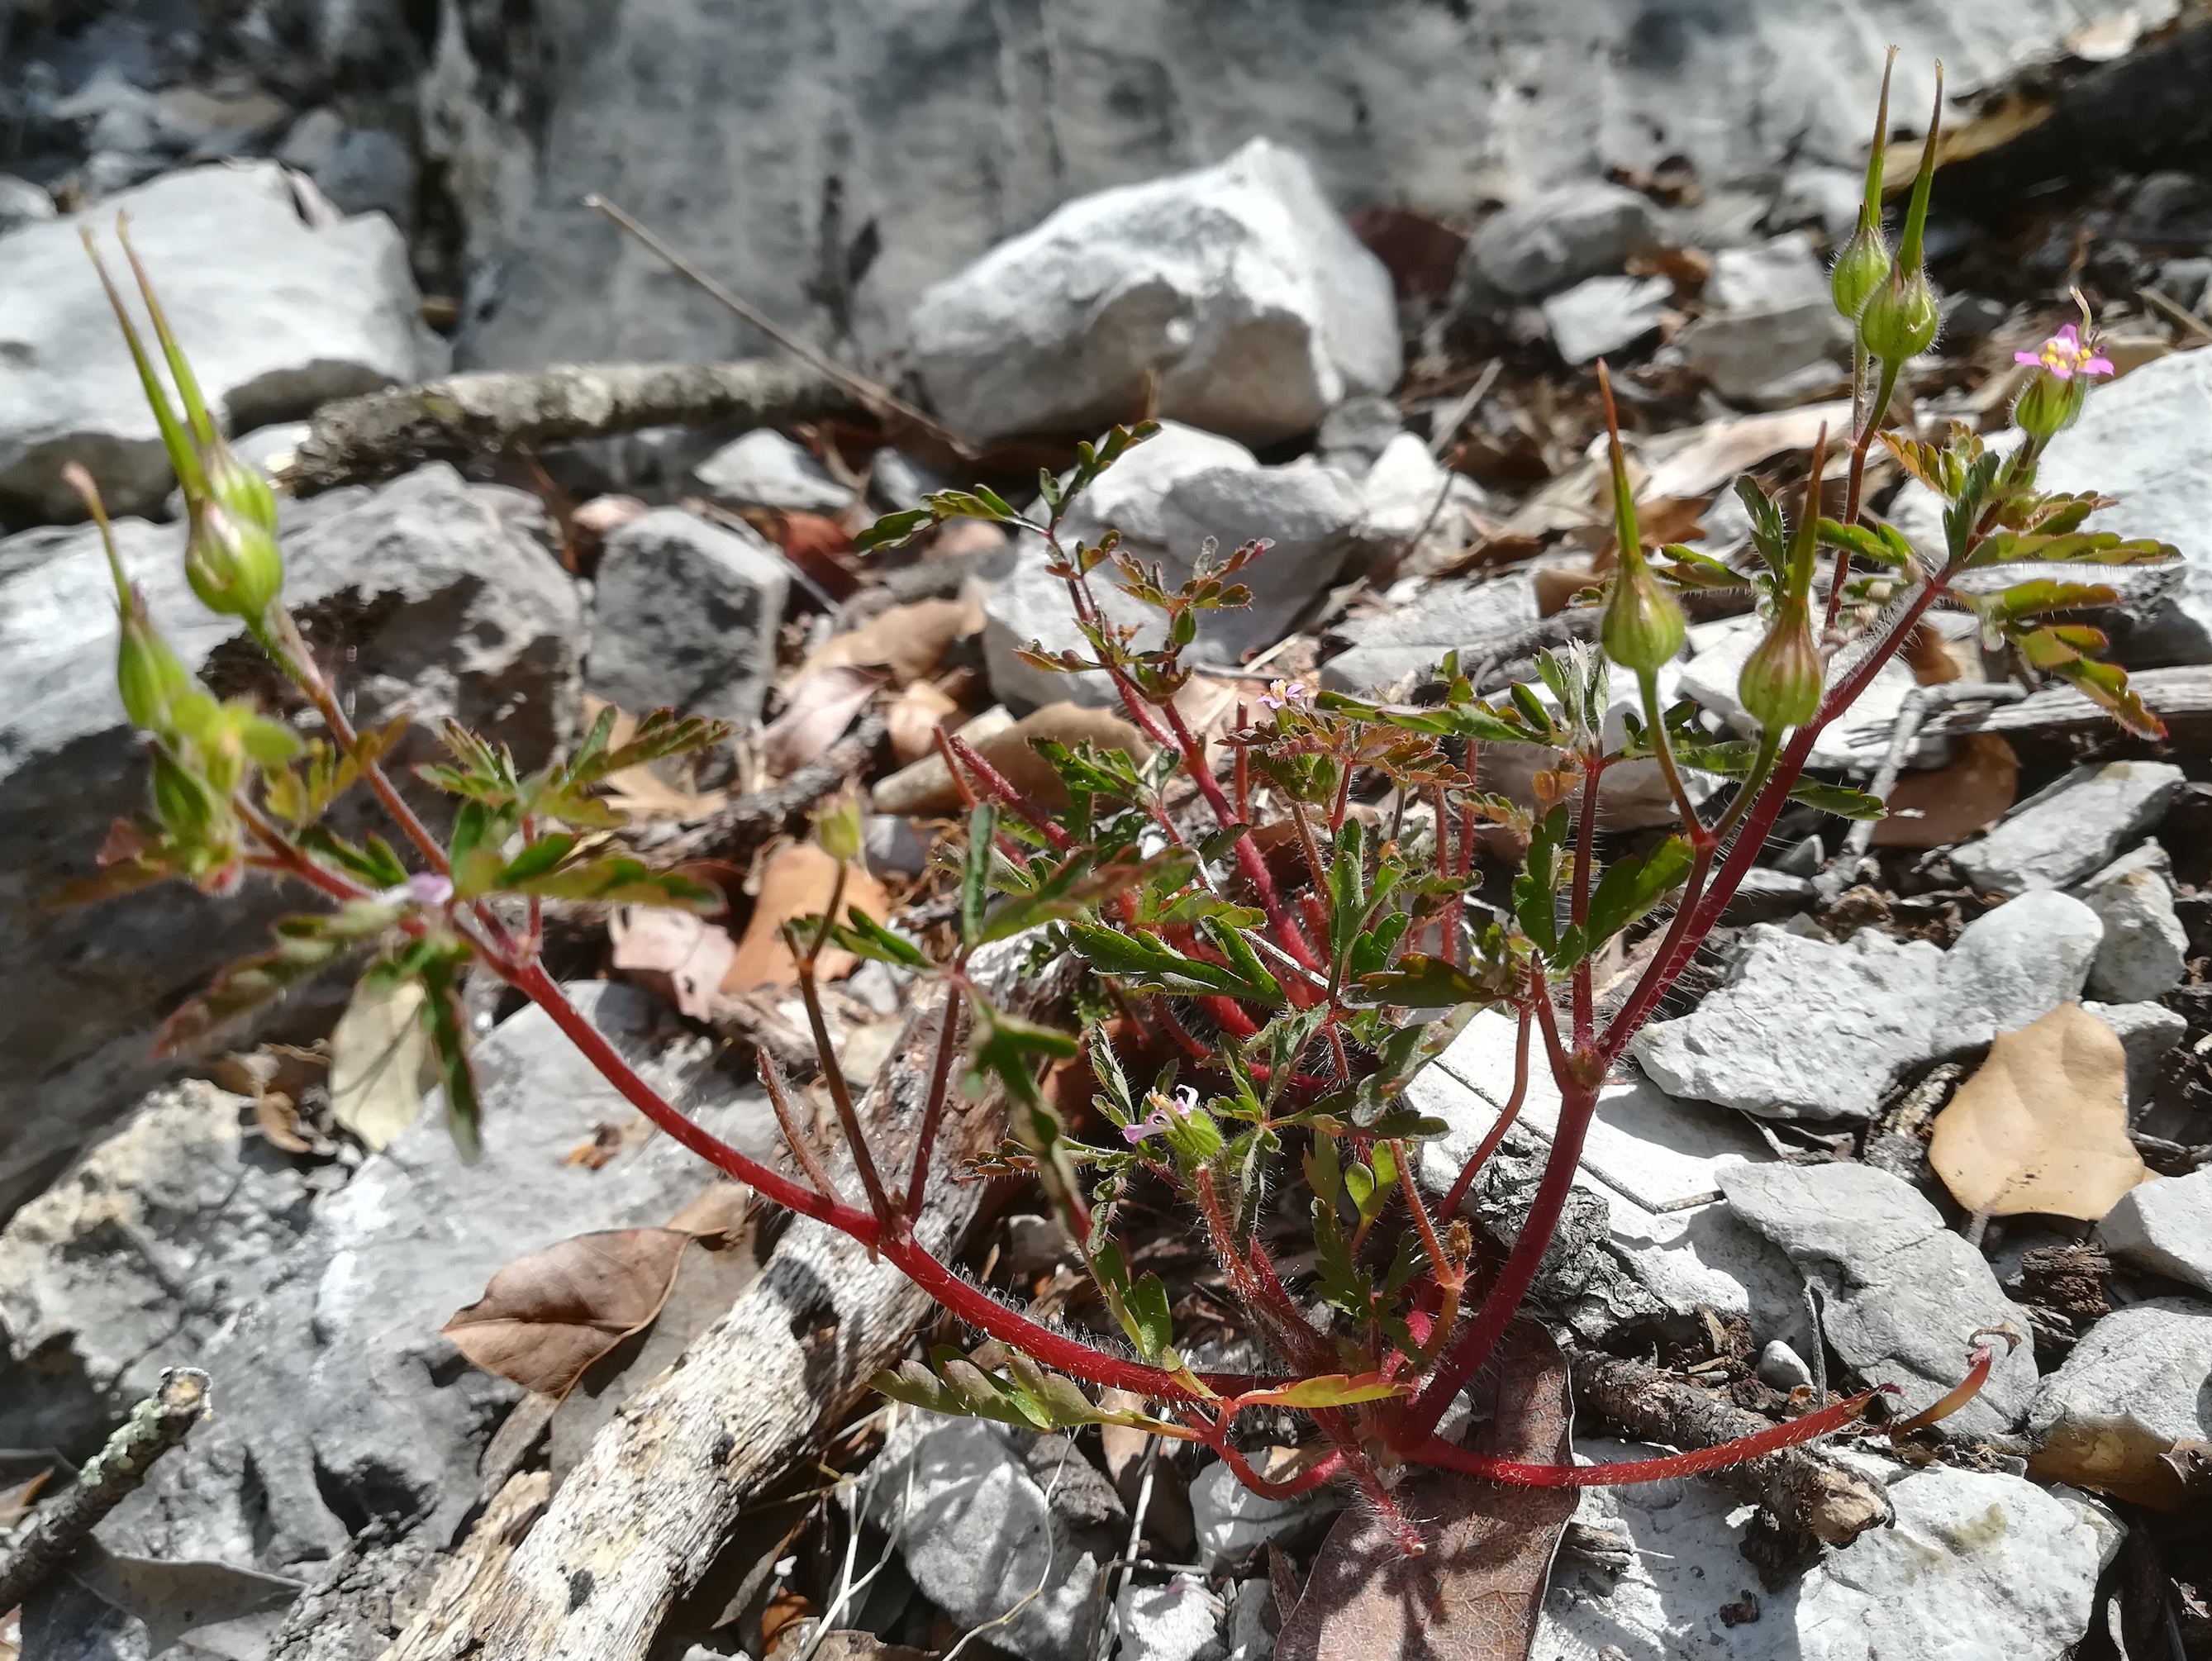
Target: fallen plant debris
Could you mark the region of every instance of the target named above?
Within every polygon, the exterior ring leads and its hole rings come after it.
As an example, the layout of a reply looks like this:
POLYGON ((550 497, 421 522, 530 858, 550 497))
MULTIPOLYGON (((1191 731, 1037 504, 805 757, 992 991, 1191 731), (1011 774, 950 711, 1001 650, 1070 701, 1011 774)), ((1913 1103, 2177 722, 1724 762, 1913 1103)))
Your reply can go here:
POLYGON ((470 1360, 538 1394, 562 1396, 592 1363, 655 1319, 675 1282, 678 1266, 693 1235, 671 1227, 614 1231, 577 1236, 507 1266, 493 1277, 480 1301, 454 1314, 442 1331, 470 1360))

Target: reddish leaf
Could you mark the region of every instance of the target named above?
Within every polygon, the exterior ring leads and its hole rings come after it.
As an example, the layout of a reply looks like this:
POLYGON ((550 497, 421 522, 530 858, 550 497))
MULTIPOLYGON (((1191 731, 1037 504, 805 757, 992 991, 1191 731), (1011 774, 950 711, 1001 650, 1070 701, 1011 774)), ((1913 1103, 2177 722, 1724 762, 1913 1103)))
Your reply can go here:
MULTIPOLYGON (((1428 1470, 1398 1488, 1398 1502, 1429 1545, 1426 1555, 1409 1558, 1364 1506, 1348 1511, 1332 1530, 1277 1644, 1278 1661, 1503 1661, 1528 1653, 1556 1545, 1577 1506, 1574 1490, 1512 1488, 1455 1473, 1428 1470)), ((1479 1428, 1469 1446, 1488 1456, 1539 1463, 1571 1460, 1571 1419, 1566 1366, 1544 1328, 1523 1319, 1509 1329, 1492 1362, 1473 1386, 1478 1402, 1489 1397, 1492 1416, 1479 1428)))
POLYGON ((471 1361, 533 1392, 558 1396, 568 1390, 584 1370, 626 1337, 653 1322, 667 1297, 690 1234, 673 1227, 604 1231, 575 1237, 512 1262, 494 1274, 481 1300, 452 1316, 441 1330, 471 1361))

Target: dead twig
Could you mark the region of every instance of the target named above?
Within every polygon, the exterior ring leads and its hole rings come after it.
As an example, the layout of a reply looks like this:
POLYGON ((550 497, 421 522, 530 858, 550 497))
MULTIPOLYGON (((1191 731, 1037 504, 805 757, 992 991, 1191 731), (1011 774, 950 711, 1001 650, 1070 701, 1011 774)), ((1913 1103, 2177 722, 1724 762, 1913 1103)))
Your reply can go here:
POLYGON ((872 713, 860 716, 848 733, 813 762, 797 770, 775 788, 739 796, 697 820, 686 823, 665 822, 647 828, 637 846, 662 863, 709 857, 740 861, 778 836, 796 833, 809 810, 867 764, 884 733, 884 717, 872 713))
POLYGON ((836 416, 866 417, 870 406, 841 381, 811 369, 765 361, 731 362, 564 366, 532 373, 478 372, 336 400, 317 409, 309 435, 295 449, 279 481, 297 496, 309 496, 340 484, 372 481, 431 460, 460 461, 526 445, 631 431, 659 424, 765 428, 836 416))
POLYGON ((157 1391, 141 1402, 70 1486, 43 1504, 21 1530, 12 1552, 0 1564, 0 1612, 13 1609, 83 1545, 95 1526, 143 1483, 155 1462, 181 1442, 208 1410, 210 1376, 196 1368, 165 1370, 157 1391))

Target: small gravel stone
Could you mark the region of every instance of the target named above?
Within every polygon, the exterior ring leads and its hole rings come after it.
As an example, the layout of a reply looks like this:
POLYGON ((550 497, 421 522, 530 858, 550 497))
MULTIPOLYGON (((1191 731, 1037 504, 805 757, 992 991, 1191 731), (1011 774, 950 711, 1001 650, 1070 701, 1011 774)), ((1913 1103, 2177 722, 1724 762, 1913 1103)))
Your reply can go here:
POLYGON ((1763 1349, 1756 1366, 1756 1375, 1772 1388, 1785 1394, 1798 1387, 1814 1384, 1814 1377, 1806 1360, 1790 1345, 1778 1339, 1769 1342, 1763 1349))
POLYGON ((2212 1293, 2212 1167, 2203 1167, 2180 1177, 2154 1177, 2126 1194, 2098 1225, 2096 1241, 2113 1257, 2133 1267, 2180 1281, 2212 1293))
POLYGON ((854 491, 830 476, 821 462, 799 444, 772 429, 763 428, 749 432, 713 453, 694 470, 696 479, 715 498, 724 502, 834 514, 853 505, 854 491))
POLYGON ((2079 996, 2103 938, 2103 924, 2094 910, 2068 895, 2043 890, 2023 895, 1983 916, 1963 930, 1943 960, 1937 989, 1941 1007, 1935 1038, 1935 1054, 1953 1055, 1987 1043, 1996 1034, 2018 1030, 2079 996))
POLYGON ((1990 835, 1954 851, 1950 863, 1978 890, 2009 894, 2070 885, 2110 862, 2123 846, 2155 823, 2185 782, 2181 769, 2166 764, 2125 761, 2080 766, 2015 807, 1990 835))
POLYGON ((2166 1056, 2179 1043, 2188 1030, 2185 1017, 2156 1002, 2113 1004, 2085 1000, 2083 1007, 2106 1023, 2120 1038, 2127 1056, 2128 1100, 2131 1108, 2148 1101, 2155 1090, 2166 1056))
POLYGON ((2177 916, 2165 851, 2153 840, 2089 879, 2077 891, 2105 924, 2105 935, 2089 973, 2087 989, 2101 1000, 2121 1004, 2156 1000, 2181 983, 2185 976, 2188 934, 2177 916))
POLYGON ((2039 1446, 2034 1469, 2047 1478, 2120 1492, 2138 1491, 2140 1483, 2163 1484, 2157 1457, 2179 1439, 2212 1440, 2212 1305, 2188 1298, 2162 1298, 2121 1308, 2095 1323, 2055 1374, 2043 1381, 2030 1410, 2027 1430, 2039 1446))

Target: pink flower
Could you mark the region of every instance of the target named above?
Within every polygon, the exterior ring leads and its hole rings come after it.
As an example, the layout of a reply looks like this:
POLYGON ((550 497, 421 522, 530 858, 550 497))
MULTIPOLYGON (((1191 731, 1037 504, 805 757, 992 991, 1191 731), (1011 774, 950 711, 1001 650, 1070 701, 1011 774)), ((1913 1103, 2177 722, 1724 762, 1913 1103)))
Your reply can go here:
POLYGON ((2036 351, 2016 351, 2014 355, 2016 362, 2042 368, 2061 380, 2069 380, 2077 373, 2090 376, 2114 374, 2114 367, 2110 360, 2097 354, 2094 344, 2083 344, 2075 324, 2065 324, 2036 351))
POLYGON ((1196 1111, 1199 1104, 1197 1093, 1194 1086, 1183 1086, 1176 1089, 1174 1107, 1156 1093, 1150 1098, 1154 1104, 1152 1110, 1142 1121, 1123 1127, 1122 1133, 1126 1141, 1133 1146, 1153 1135, 1167 1132, 1181 1119, 1196 1111))
POLYGON ((1256 699, 1259 705, 1273 712, 1279 712, 1287 707, 1304 709, 1311 708, 1312 691, 1302 681, 1288 681, 1278 679, 1270 682, 1269 690, 1256 699))
POLYGON ((442 906, 453 898, 453 886, 450 878, 429 872, 419 872, 411 875, 406 882, 383 891, 377 897, 386 903, 417 904, 427 907, 442 906))

